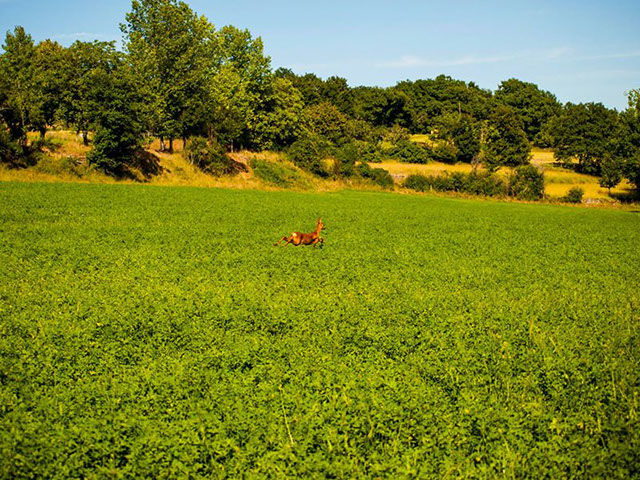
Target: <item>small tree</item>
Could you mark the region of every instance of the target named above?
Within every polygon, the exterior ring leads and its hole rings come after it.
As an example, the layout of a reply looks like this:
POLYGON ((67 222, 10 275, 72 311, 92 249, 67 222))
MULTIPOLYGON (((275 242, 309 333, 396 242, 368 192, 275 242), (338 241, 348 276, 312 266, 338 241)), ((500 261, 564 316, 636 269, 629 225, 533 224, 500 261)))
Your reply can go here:
POLYGON ((611 194, 611 189, 618 185, 622 179, 622 167, 619 161, 617 161, 613 156, 608 155, 601 161, 601 177, 599 181, 600 186, 608 189, 610 196, 611 194))
POLYGON ((522 200, 538 200, 544 196, 544 174, 533 165, 525 165, 516 168, 509 180, 509 195, 522 200))
POLYGON ((569 203, 582 203, 584 192, 583 188, 578 187, 574 187, 569 190, 565 196, 560 199, 563 201, 569 203))

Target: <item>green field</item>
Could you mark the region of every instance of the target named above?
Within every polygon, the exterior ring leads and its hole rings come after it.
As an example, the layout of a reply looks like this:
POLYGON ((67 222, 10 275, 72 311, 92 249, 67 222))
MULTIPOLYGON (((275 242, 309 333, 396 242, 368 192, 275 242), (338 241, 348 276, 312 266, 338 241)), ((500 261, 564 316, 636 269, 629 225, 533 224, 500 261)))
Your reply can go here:
POLYGON ((419 477, 638 477, 640 473, 640 214, 631 212, 360 192, 304 193, 138 186, 0 183, 0 478, 128 478, 295 477, 302 478, 419 477), (292 230, 310 231, 320 215, 327 226, 324 248, 274 248, 271 244, 292 230))

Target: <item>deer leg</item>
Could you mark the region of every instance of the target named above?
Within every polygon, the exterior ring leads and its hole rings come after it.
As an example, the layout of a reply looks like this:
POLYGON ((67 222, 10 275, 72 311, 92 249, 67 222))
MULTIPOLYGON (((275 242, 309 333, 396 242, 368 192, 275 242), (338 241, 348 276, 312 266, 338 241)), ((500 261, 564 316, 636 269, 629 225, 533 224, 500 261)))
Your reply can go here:
POLYGON ((278 241, 279 242, 274 243, 274 246, 278 246, 282 241, 288 241, 289 239, 288 237, 284 236, 278 241))

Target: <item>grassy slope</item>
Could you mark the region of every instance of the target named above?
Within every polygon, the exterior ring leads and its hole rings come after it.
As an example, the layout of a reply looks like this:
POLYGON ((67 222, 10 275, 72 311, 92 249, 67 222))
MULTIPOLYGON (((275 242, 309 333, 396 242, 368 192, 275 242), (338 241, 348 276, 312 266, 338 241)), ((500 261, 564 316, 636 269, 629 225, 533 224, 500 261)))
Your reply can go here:
MULTIPOLYGON (((60 161, 68 156, 80 160, 84 159, 89 149, 83 146, 79 138, 67 131, 55 131, 49 133, 49 137, 59 142, 62 147, 52 155, 53 160, 47 162, 43 165, 23 170, 8 170, 0 165, 0 181, 9 181, 97 183, 137 183, 141 180, 154 185, 171 185, 232 188, 273 189, 273 186, 254 177, 251 172, 231 177, 215 178, 200 171, 186 161, 181 154, 181 141, 175 141, 175 154, 160 153, 158 139, 150 147, 150 152, 157 156, 162 169, 160 174, 146 178, 139 172, 135 172, 140 180, 116 180, 82 166, 75 171, 70 171, 60 166, 60 161)), ((580 186, 585 192, 585 199, 610 199, 608 191, 598 185, 598 178, 569 171, 555 166, 552 152, 543 150, 534 150, 532 162, 545 170, 546 192, 551 198, 558 198, 564 195, 573 187, 580 186)), ((412 173, 435 174, 458 171, 467 172, 471 171, 471 166, 466 164, 450 165, 436 162, 425 165, 409 164, 393 161, 385 161, 378 165, 396 176, 397 180, 412 173)), ((323 181, 306 174, 298 169, 298 173, 314 190, 325 191, 332 191, 355 186, 360 189, 372 189, 371 185, 354 185, 339 181, 323 181)), ((625 181, 611 191, 615 195, 625 195, 631 191, 630 185, 625 181)), ((250 152, 241 152, 233 155, 236 160, 247 164, 250 157, 257 155, 250 152)), ((271 161, 283 161, 278 155, 267 152, 256 154, 271 161)), ((428 135, 412 135, 412 141, 428 141, 428 135)), ((501 174, 506 175, 511 171, 508 167, 500 170, 501 174)))
POLYGON ((637 213, 358 192, 324 194, 133 186, 4 183, 0 185, 0 423, 0 477, 150 476, 285 475, 294 477, 429 476, 602 476, 627 478, 638 474, 640 443, 638 409, 640 378, 639 295, 640 231, 637 213), (273 248, 271 243, 292 229, 308 230, 320 215, 328 226, 325 248, 273 248))

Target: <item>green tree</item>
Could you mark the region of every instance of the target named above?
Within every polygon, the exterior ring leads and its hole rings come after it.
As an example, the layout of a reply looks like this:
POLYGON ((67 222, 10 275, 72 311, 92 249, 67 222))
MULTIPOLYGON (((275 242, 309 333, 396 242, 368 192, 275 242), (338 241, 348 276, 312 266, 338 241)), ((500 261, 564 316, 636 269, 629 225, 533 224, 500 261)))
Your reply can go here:
POLYGON ((495 170, 502 166, 516 166, 529 164, 531 147, 522 126, 522 122, 510 107, 502 106, 497 106, 488 121, 485 136, 486 138, 484 148, 484 162, 486 167, 490 170, 495 170))
POLYGON ((262 107, 254 116, 252 128, 254 146, 263 149, 277 149, 289 146, 296 141, 301 130, 300 121, 303 105, 301 95, 288 80, 274 77, 272 87, 266 95, 262 107))
POLYGON ((551 121, 550 131, 553 138, 554 154, 557 159, 571 165, 574 158, 578 159, 578 170, 584 173, 598 175, 600 171, 602 159, 608 155, 612 155, 617 151, 616 142, 619 135, 618 113, 605 107, 601 103, 573 104, 569 103, 563 108, 562 113, 551 121))
POLYGON ((533 165, 521 165, 516 168, 509 178, 509 195, 522 200, 538 200, 544 196, 544 174, 533 165))
POLYGON ((410 116, 407 108, 408 96, 403 92, 397 89, 385 89, 377 87, 359 87, 352 90, 354 115, 357 118, 365 120, 376 126, 392 127, 394 125, 407 126, 410 122, 410 116))
POLYGON ((202 63, 206 56, 207 37, 211 28, 207 21, 197 16, 186 3, 175 0, 133 0, 131 10, 126 16, 126 23, 120 26, 125 38, 125 47, 135 75, 143 79, 144 93, 147 98, 147 114, 151 130, 161 138, 161 148, 165 148, 164 138, 168 138, 171 151, 173 138, 188 136, 189 131, 195 128, 193 112, 200 110, 199 99, 203 96, 205 76, 202 63))
POLYGON ((536 139, 540 133, 543 127, 549 119, 559 114, 561 110, 561 106, 554 95, 546 91, 540 90, 538 86, 532 83, 525 82, 512 78, 501 83, 495 94, 495 97, 497 101, 513 108, 523 123, 523 128, 529 141, 537 144, 536 139))
POLYGON ((1 114, 9 130, 10 138, 17 141, 22 147, 27 145, 27 132, 32 125, 32 121, 37 115, 40 101, 36 86, 36 69, 35 65, 36 49, 32 37, 26 33, 23 27, 17 26, 13 32, 7 32, 3 47, 4 53, 0 58, 0 68, 3 72, 4 82, 4 104, 1 114))
POLYGON ((637 192, 640 192, 640 89, 630 90, 628 97, 628 108, 620 114, 620 119, 621 129, 619 146, 619 154, 622 159, 622 168, 624 176, 635 186, 637 192))
POLYGON ((45 137, 47 131, 55 122, 61 110, 64 94, 67 86, 64 80, 65 58, 65 49, 57 43, 50 40, 45 40, 36 46, 34 54, 34 88, 37 96, 31 121, 33 129, 39 131, 41 139, 45 137))
POLYGON ((600 186, 609 190, 609 196, 611 193, 611 189, 618 185, 622 179, 622 166, 618 159, 610 155, 606 155, 601 162, 601 177, 598 182, 600 186))
POLYGON ((348 117, 341 112, 337 107, 328 102, 324 102, 307 107, 304 111, 303 116, 303 125, 310 133, 320 136, 334 143, 344 143, 348 127, 348 117))
POLYGON ((85 42, 77 41, 65 51, 64 67, 61 74, 64 86, 61 99, 60 116, 69 126, 73 126, 77 131, 82 133, 84 145, 88 145, 88 132, 94 129, 96 112, 93 100, 96 95, 95 89, 100 87, 95 80, 100 77, 100 73, 110 75, 121 61, 121 55, 116 51, 114 42, 85 42))
POLYGON ((92 149, 88 156, 89 162, 111 174, 120 174, 125 166, 130 165, 140 151, 144 125, 142 119, 142 106, 143 98, 140 93, 140 86, 131 68, 127 64, 122 64, 110 72, 100 69, 91 72, 91 82, 93 87, 90 91, 88 102, 94 113, 94 122, 96 129, 96 134, 92 149))
POLYGON ((461 115, 458 120, 454 125, 451 132, 451 136, 454 144, 457 149, 457 161, 471 163, 479 153, 481 147, 478 129, 473 120, 469 115, 461 115))
POLYGON ((434 130, 440 129, 446 122, 441 117, 454 114, 458 115, 465 114, 470 116, 477 121, 486 119, 493 104, 492 92, 480 88, 472 82, 467 83, 444 75, 440 75, 434 79, 399 82, 395 88, 407 96, 407 103, 406 108, 410 120, 405 124, 415 133, 430 133, 434 130))

